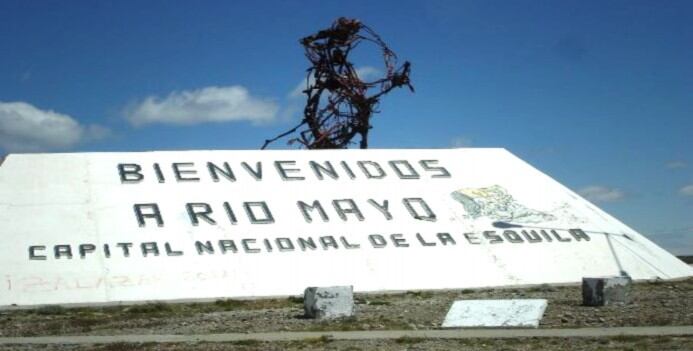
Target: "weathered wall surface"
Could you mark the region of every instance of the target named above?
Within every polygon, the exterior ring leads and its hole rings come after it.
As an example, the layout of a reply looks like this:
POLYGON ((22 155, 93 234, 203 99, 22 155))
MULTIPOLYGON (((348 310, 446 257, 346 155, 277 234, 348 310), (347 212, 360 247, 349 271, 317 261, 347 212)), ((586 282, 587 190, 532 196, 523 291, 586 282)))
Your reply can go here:
POLYGON ((580 282, 583 276, 618 275, 622 270, 635 279, 676 278, 693 275, 692 269, 636 232, 503 149, 454 149, 444 150, 248 151, 209 151, 9 155, 0 170, 0 306, 260 296, 299 294, 308 286, 353 285, 356 291, 459 288, 527 284, 580 282))

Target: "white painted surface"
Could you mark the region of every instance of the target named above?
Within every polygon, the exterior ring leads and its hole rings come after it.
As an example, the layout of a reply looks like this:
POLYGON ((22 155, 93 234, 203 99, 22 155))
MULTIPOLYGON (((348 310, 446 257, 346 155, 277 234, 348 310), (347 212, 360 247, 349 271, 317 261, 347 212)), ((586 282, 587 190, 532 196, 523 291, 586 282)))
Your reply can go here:
POLYGON ((446 315, 442 327, 447 328, 477 328, 481 327, 498 328, 510 328, 514 327, 525 328, 537 328, 547 306, 547 300, 543 299, 510 299, 506 300, 461 300, 455 301, 446 315))
POLYGON ((236 151, 210 151, 9 155, 0 170, 0 306, 79 303, 286 295, 300 295, 306 286, 354 285, 355 291, 434 289, 580 282, 583 276, 618 275, 622 269, 635 279, 691 277, 692 269, 658 246, 503 149, 452 149, 446 150, 236 151), (502 236, 498 221, 521 226, 509 230, 554 229, 570 242, 547 241, 510 243, 506 238, 497 244, 483 235, 486 230, 502 236), (339 247, 283 251, 276 248, 276 239, 284 238, 297 246, 298 238, 313 238, 316 242, 332 235, 339 247), (161 228, 150 218, 144 227, 139 227, 132 206, 138 203, 157 203, 165 223, 161 228), (270 224, 250 224, 242 203, 265 201, 275 220, 270 224), (186 210, 186 202, 210 204, 216 224, 192 225, 186 210), (197 254, 195 241, 218 244, 219 240, 233 240, 239 252, 221 255, 218 245, 214 254, 197 254), (144 179, 138 183, 120 183, 118 163, 137 163, 143 167, 144 179), (403 204, 403 198, 423 198, 437 218, 413 217, 403 204), (206 168, 207 161, 221 166, 228 161, 237 181, 213 181, 206 168), (350 213, 342 220, 332 205, 332 200, 353 199, 362 213, 363 221, 350 213), (399 179, 387 162, 406 159, 420 175, 419 179, 399 179), (329 220, 324 222, 315 211, 311 222, 305 220, 296 203, 321 201, 329 220), (176 182, 171 163, 194 162, 181 168, 197 171, 198 182, 176 182), (383 179, 367 179, 359 169, 357 161, 378 162, 386 173, 383 179), (340 178, 325 176, 320 181, 308 163, 331 161, 340 178), (432 177, 442 172, 421 167, 420 160, 435 160, 452 175, 446 178, 432 177), (296 161, 282 166, 298 170, 287 174, 305 180, 282 180, 274 161, 296 161), (157 242, 161 254, 144 257, 139 247, 144 242, 157 242), (73 258, 54 258, 54 245, 71 245, 73 258), (256 180, 241 164, 262 165, 262 180, 256 180), (391 220, 367 200, 388 201, 391 220), (590 241, 573 239, 566 229, 579 229, 588 234, 590 241), (374 247, 368 236, 381 234, 387 241, 387 247, 374 247), (94 244, 98 249, 80 259, 79 244, 94 244), (222 203, 228 202, 237 217, 237 224, 230 224, 222 203), (46 260, 29 260, 30 246, 46 246, 35 251, 46 260), (152 164, 159 163, 166 180, 157 182, 152 164), (436 233, 449 233, 456 243, 444 245, 436 233), (116 243, 133 243, 127 258, 116 243), (167 256, 163 245, 167 243, 182 256, 167 256), (355 174, 354 180, 340 164, 343 160, 355 174), (261 252, 253 253, 243 249, 242 241, 261 252), (346 249, 341 237, 360 248, 346 249), (271 253, 265 248, 264 238, 274 245, 271 253), (112 250, 108 258, 102 248, 106 243, 112 250))

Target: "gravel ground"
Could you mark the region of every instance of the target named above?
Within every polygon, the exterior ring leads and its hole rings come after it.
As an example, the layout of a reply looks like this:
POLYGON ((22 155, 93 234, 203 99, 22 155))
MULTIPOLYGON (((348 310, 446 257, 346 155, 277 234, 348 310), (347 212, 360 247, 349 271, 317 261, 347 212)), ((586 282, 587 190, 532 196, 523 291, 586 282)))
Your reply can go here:
MULTIPOLYGON (((0 311, 0 336, 79 335, 160 334, 185 334, 284 331, 423 329, 438 329, 452 301, 462 299, 534 298, 546 298, 550 303, 539 328, 693 325, 693 278, 681 281, 638 283, 633 286, 633 303, 627 306, 598 308, 581 306, 580 286, 551 287, 541 286, 518 289, 492 289, 425 292, 411 292, 396 294, 357 294, 357 317, 335 321, 323 322, 303 318, 302 300, 298 298, 255 300, 250 301, 222 300, 211 303, 179 304, 156 304, 95 308, 63 308, 52 306, 30 311, 0 311)), ((428 349, 463 348, 467 341, 408 340, 412 343, 383 342, 372 346, 387 349, 428 349)), ((655 349, 686 349, 674 346, 678 341, 683 342, 693 349, 691 338, 643 338, 629 343, 644 343, 638 350, 648 347, 655 349), (661 345, 653 344, 657 340, 662 341, 661 345)), ((569 344, 571 349, 600 349, 619 349, 619 341, 608 340, 607 344, 601 345, 599 340, 581 339, 569 344)), ((226 349, 242 347, 284 349, 280 343, 256 345, 220 344, 198 349, 226 349)), ((485 350, 483 344, 494 344, 488 350, 507 347, 514 350, 523 350, 527 348, 514 348, 512 340, 478 342, 473 349, 485 350)), ((319 347, 331 346, 336 349, 369 348, 356 342, 333 341, 319 347)), ((167 350, 190 349, 186 346, 170 345, 144 345, 147 350, 167 350)), ((555 349, 564 348, 566 340, 556 338, 555 349)), ((132 345, 120 345, 129 349, 132 345)), ((111 345, 100 349, 108 350, 111 345)))

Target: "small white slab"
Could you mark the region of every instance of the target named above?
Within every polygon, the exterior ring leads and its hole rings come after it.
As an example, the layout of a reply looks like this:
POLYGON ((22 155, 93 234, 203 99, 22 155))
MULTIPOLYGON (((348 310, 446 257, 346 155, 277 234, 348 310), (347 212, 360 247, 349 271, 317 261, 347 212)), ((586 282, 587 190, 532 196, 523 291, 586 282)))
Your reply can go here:
POLYGON ((445 328, 459 328, 466 327, 470 328, 495 327, 537 328, 547 306, 547 300, 543 299, 513 299, 509 300, 461 300, 455 301, 448 312, 442 325, 445 328))

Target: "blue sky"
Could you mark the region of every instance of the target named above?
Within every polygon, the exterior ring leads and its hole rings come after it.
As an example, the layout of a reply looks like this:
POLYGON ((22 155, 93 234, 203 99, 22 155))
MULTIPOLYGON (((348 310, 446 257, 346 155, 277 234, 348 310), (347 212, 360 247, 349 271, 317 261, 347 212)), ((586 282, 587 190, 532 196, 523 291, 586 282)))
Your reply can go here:
MULTIPOLYGON (((263 141, 296 124, 303 101, 290 94, 303 79, 308 63, 297 40, 327 26, 338 16, 357 17, 377 31, 400 57, 413 63, 412 79, 417 92, 396 91, 384 98, 370 138, 371 148, 505 147, 673 252, 693 254, 693 2, 689 1, 580 1, 269 1, 261 2, 201 1, 0 1, 0 153, 44 151, 120 151, 202 149, 257 149, 263 141), (198 101, 219 101, 212 107, 198 101)), ((370 59, 356 65, 375 66, 370 59)))

